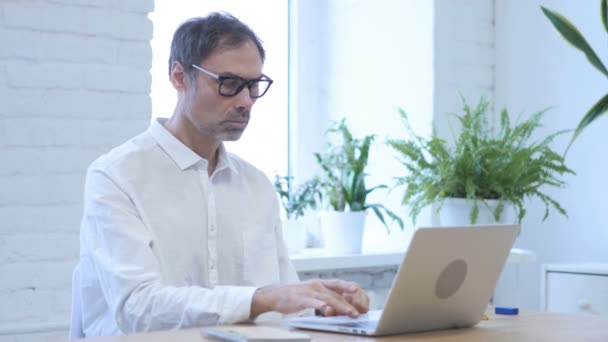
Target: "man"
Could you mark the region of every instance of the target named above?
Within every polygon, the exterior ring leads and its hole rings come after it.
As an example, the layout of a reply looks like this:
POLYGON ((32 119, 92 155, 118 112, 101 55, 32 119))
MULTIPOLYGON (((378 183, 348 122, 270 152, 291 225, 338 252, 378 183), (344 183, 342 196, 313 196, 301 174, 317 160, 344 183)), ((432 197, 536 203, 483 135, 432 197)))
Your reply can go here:
POLYGON ((179 95, 172 118, 155 120, 148 130, 96 160, 89 168, 85 188, 85 202, 81 233, 80 263, 75 274, 75 295, 81 299, 81 315, 74 316, 85 336, 111 335, 154 330, 232 323, 254 319, 265 312, 295 313, 307 309, 315 309, 326 315, 357 315, 368 310, 368 297, 356 284, 339 280, 319 280, 300 282, 287 254, 282 237, 277 196, 267 177, 251 165, 226 151, 222 142, 239 139, 250 119, 250 110, 257 99, 265 94, 273 81, 262 73, 265 54, 259 39, 246 25, 230 15, 214 13, 204 18, 194 18, 182 24, 173 37, 169 67, 170 80, 179 95))

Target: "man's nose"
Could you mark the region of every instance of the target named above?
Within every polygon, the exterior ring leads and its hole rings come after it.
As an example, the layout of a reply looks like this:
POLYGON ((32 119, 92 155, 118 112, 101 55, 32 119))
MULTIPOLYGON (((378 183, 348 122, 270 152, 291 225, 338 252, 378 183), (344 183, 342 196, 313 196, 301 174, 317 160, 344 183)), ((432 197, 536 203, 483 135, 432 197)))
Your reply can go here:
POLYGON ((255 102, 255 98, 254 100, 250 95, 250 92, 249 87, 245 86, 236 96, 237 100, 237 107, 240 108, 245 108, 250 109, 255 102))

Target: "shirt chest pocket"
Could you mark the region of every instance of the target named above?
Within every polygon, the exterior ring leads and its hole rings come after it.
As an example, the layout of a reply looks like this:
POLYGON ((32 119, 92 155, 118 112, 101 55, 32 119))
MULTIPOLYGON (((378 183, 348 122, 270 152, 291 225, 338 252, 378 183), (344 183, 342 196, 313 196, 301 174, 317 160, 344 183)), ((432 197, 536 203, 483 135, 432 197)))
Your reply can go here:
POLYGON ((243 232, 243 268, 244 281, 247 285, 254 286, 262 286, 280 283, 280 273, 277 248, 276 242, 274 234, 266 232, 243 232))

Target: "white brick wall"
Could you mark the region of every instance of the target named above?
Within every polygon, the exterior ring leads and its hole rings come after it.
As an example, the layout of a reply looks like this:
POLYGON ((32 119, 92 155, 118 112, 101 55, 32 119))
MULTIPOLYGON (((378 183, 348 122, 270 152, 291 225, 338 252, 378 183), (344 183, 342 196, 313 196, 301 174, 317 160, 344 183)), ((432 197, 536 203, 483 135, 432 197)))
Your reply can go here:
POLYGON ((435 21, 434 47, 435 55, 434 76, 434 120, 439 135, 451 141, 452 136, 446 113, 460 111, 462 107, 459 92, 466 98, 469 103, 476 104, 480 95, 485 95, 486 99, 493 102, 494 98, 495 84, 494 70, 495 66, 495 43, 494 10, 495 4, 493 0, 462 0, 458 1, 440 0, 435 0, 435 21))
POLYGON ((152 24, 147 16, 154 6, 154 0, 2 0, 0 4, 0 320, 0 342, 37 341, 66 337, 70 308, 71 272, 77 260, 79 245, 78 239, 84 176, 88 164, 100 154, 145 129, 150 119, 151 103, 149 96, 151 79, 150 72, 152 53, 149 42, 152 36, 152 24))

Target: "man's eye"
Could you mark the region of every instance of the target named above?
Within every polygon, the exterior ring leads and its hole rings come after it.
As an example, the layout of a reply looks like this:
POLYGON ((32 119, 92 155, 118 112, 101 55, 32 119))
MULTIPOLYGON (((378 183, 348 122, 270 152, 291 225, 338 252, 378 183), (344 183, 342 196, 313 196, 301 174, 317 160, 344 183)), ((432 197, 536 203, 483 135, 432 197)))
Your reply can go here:
POLYGON ((242 82, 240 79, 234 78, 225 78, 222 83, 223 86, 227 88, 234 89, 238 88, 240 86, 242 82))

